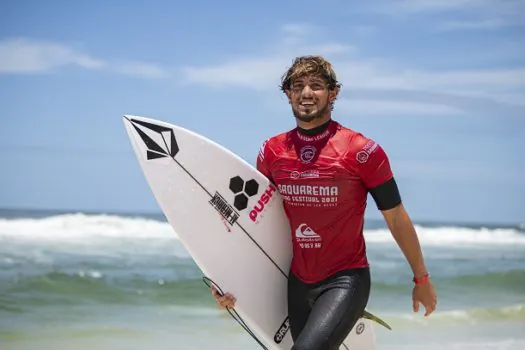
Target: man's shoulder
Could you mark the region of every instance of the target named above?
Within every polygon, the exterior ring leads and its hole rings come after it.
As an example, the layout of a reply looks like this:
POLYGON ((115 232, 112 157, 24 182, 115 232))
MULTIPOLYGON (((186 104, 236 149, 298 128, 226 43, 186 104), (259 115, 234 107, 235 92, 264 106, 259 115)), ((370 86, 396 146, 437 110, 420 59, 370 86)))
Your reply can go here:
POLYGON ((345 126, 339 125, 339 132, 340 142, 344 142, 346 147, 345 158, 349 160, 353 163, 362 164, 366 163, 371 155, 381 148, 379 144, 372 138, 359 131, 353 129, 345 126))
POLYGON ((294 130, 284 131, 273 135, 265 139, 262 143, 259 150, 259 158, 264 159, 269 153, 276 154, 278 150, 283 149, 285 144, 289 141, 290 133, 294 130))
POLYGON ((264 140, 261 146, 261 150, 265 150, 266 148, 275 149, 280 147, 285 144, 289 142, 291 133, 295 129, 292 129, 275 134, 269 137, 264 140))
POLYGON ((350 152, 357 152, 362 149, 376 142, 372 138, 367 136, 361 132, 346 126, 339 124, 338 127, 338 137, 340 142, 344 142, 350 152))
POLYGON ((267 138, 265 142, 269 143, 270 144, 277 144, 285 142, 289 139, 291 132, 296 129, 291 129, 293 130, 289 130, 278 133, 267 138))

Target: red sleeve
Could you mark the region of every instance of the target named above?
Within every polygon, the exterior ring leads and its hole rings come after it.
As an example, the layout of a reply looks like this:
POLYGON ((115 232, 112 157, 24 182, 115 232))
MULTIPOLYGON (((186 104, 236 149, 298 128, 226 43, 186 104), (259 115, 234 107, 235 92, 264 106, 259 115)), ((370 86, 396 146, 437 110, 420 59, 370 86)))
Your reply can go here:
POLYGON ((349 161, 353 164, 358 174, 362 180, 366 188, 369 189, 376 187, 391 179, 393 175, 388 157, 385 151, 378 143, 361 135, 356 135, 357 139, 355 144, 356 146, 353 152, 349 152, 350 157, 349 161))
POLYGON ((260 148, 257 158, 256 165, 257 170, 267 177, 269 180, 273 182, 271 175, 271 172, 267 164, 269 154, 268 149, 268 141, 265 141, 260 148))

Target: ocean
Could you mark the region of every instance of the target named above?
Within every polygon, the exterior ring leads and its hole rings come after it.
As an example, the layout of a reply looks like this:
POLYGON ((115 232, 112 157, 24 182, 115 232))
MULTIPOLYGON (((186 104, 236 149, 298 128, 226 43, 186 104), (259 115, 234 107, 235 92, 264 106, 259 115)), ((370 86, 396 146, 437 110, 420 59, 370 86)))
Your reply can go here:
MULTIPOLYGON (((193 262, 162 215, 0 210, 0 350, 51 349, 152 349, 259 349, 258 344, 225 312, 217 308, 208 288, 202 281, 202 274, 193 262)), ((434 223, 417 223, 417 229, 439 298, 437 311, 427 318, 412 312, 411 294, 412 286, 410 269, 382 221, 369 221, 365 230, 373 280, 372 293, 367 309, 383 318, 393 327, 392 332, 380 326, 376 328, 378 349, 477 349, 525 350, 525 225, 458 225, 434 223)))

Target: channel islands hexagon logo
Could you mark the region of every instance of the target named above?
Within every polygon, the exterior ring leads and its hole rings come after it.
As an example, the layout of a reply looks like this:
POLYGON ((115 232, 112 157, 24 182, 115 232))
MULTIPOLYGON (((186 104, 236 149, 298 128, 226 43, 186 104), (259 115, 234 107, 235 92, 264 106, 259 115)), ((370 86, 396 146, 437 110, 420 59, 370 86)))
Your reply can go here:
POLYGON ((246 181, 239 176, 235 176, 230 179, 229 189, 235 194, 234 201, 234 206, 237 210, 241 211, 247 208, 248 204, 249 197, 251 197, 258 193, 259 185, 256 180, 252 179, 246 181))

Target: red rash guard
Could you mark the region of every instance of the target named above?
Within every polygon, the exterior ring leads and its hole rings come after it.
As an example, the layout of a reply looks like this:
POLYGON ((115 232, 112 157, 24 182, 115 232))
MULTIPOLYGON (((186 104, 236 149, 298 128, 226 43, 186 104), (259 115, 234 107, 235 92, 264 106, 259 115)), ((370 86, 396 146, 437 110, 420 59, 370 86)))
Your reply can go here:
POLYGON ((305 282, 312 283, 318 282, 341 270, 368 266, 365 243, 363 235, 364 216, 368 191, 373 188, 391 179, 393 176, 387 156, 382 148, 372 140, 332 120, 324 132, 308 137, 296 128, 270 138, 262 145, 257 161, 257 168, 276 185, 283 199, 285 211, 289 220, 293 242, 293 257, 291 269, 296 276, 305 282))

